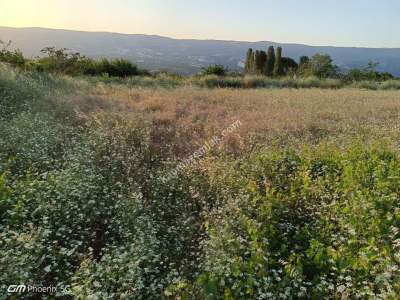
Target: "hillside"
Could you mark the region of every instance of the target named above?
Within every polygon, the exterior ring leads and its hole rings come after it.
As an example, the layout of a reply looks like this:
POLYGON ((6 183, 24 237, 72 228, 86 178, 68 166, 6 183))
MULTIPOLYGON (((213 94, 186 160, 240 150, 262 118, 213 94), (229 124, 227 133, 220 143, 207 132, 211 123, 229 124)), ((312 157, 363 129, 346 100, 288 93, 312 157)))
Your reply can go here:
POLYGON ((166 77, 151 79, 154 85, 137 87, 134 80, 148 83, 148 78, 128 78, 116 81, 105 77, 71 77, 31 71, 27 72, 0 65, 0 299, 310 299, 397 299, 400 292, 399 250, 400 246, 400 167, 399 132, 400 92, 349 88, 337 89, 249 89, 199 88, 193 85, 166 86, 166 77), (57 284, 58 292, 40 297, 33 290, 11 297, 7 287, 31 282, 46 285, 57 284))
POLYGON ((12 40, 15 47, 19 48, 28 56, 38 56, 41 49, 48 46, 63 47, 69 48, 91 57, 101 57, 114 58, 123 57, 136 61, 140 67, 156 70, 166 69, 183 74, 192 74, 197 72, 204 66, 216 63, 225 65, 234 70, 240 70, 243 64, 245 53, 248 48, 265 49, 267 45, 282 46, 284 50, 284 56, 289 56, 296 59, 303 55, 311 55, 320 52, 329 54, 342 69, 365 66, 371 60, 379 62, 378 70, 392 73, 400 77, 400 48, 368 48, 320 47, 297 44, 281 44, 269 41, 251 42, 212 40, 182 40, 150 35, 109 33, 103 32, 87 32, 38 28, 20 28, 0 27, 0 40, 12 40))

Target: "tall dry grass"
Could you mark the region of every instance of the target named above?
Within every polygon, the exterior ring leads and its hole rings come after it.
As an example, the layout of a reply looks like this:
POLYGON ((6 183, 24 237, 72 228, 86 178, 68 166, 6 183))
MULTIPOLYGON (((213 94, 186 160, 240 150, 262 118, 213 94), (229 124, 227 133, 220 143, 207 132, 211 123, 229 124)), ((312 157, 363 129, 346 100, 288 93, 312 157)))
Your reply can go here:
POLYGON ((299 90, 293 89, 275 89, 241 90, 219 89, 208 90, 191 87, 186 87, 170 90, 137 89, 118 86, 100 85, 89 93, 77 94, 72 100, 83 112, 106 111, 123 112, 127 113, 136 112, 152 121, 154 133, 160 139, 158 143, 169 142, 174 144, 177 152, 190 152, 212 136, 220 134, 222 130, 237 120, 241 121, 242 127, 227 137, 236 148, 249 148, 254 143, 268 143, 274 140, 285 142, 295 139, 304 139, 308 141, 318 141, 322 139, 340 138, 352 135, 377 135, 392 136, 397 133, 400 125, 400 91, 370 91, 355 89, 330 90, 314 89, 299 90))

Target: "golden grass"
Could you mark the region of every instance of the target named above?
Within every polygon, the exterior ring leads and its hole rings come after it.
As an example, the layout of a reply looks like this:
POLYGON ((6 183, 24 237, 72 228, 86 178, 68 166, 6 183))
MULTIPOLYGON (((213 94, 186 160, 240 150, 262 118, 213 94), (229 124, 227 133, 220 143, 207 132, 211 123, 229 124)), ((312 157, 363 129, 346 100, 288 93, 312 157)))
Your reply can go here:
POLYGON ((241 121, 242 125, 238 131, 227 137, 236 149, 238 145, 250 147, 252 142, 265 143, 275 139, 286 140, 296 139, 319 140, 324 138, 341 137, 361 133, 365 135, 374 134, 390 136, 399 133, 400 91, 371 91, 355 89, 326 90, 318 89, 273 89, 241 90, 219 89, 208 90, 191 87, 185 87, 171 90, 132 89, 119 86, 117 87, 100 85, 89 94, 75 96, 74 102, 85 112, 96 111, 135 112, 152 119, 155 135, 160 139, 159 143, 168 142, 175 143, 178 151, 191 151, 214 135, 220 134, 222 130, 237 120, 241 121))

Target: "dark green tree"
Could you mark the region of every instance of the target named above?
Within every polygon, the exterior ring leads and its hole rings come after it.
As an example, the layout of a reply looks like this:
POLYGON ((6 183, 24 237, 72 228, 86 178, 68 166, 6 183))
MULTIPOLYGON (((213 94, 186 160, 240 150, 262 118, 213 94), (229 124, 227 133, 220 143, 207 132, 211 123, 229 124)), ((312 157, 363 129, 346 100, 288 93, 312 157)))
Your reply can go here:
POLYGON ((276 51, 275 62, 273 71, 273 75, 274 77, 278 77, 283 75, 282 62, 282 47, 277 47, 276 51))
POLYGON ((249 48, 246 55, 245 70, 245 74, 251 74, 252 72, 252 65, 253 53, 253 49, 251 48, 249 48))
POLYGON ((304 77, 311 76, 312 74, 310 63, 310 58, 307 56, 301 56, 300 59, 299 63, 298 72, 299 75, 304 77))
POLYGON ((299 66, 301 66, 309 63, 310 59, 308 56, 302 56, 300 57, 299 66))
POLYGON ((275 64, 275 53, 273 45, 268 48, 267 55, 267 60, 265 65, 264 74, 267 76, 272 76, 275 64))
POLYGON ((260 51, 258 50, 256 50, 255 55, 254 68, 254 72, 257 73, 258 73, 258 68, 260 64, 260 51))
POLYGON ((255 52, 253 52, 253 53, 250 60, 250 66, 251 66, 250 70, 250 74, 254 74, 255 70, 255 52))
POLYGON ((337 66, 333 64, 333 61, 329 55, 317 53, 311 58, 310 63, 310 64, 312 75, 321 78, 334 78, 338 76, 338 68, 337 66))
POLYGON ((282 57, 282 71, 284 75, 295 74, 298 69, 299 66, 296 61, 289 57, 282 57))
POLYGON ((255 73, 260 75, 263 74, 264 71, 267 58, 267 55, 265 51, 256 51, 255 66, 255 73))
POLYGON ((259 50, 256 50, 255 57, 255 63, 254 70, 257 75, 259 72, 259 68, 261 64, 261 55, 259 50))

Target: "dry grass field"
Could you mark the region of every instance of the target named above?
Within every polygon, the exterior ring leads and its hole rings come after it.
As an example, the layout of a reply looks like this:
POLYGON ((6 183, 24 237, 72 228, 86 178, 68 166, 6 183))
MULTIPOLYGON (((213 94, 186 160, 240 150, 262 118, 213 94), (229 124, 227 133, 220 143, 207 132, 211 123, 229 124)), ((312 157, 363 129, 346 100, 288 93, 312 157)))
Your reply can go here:
POLYGON ((272 141, 287 142, 291 140, 302 140, 316 143, 322 139, 344 139, 348 137, 378 135, 376 136, 398 137, 400 122, 400 91, 376 91, 356 89, 327 90, 321 89, 262 89, 246 90, 224 89, 204 89, 187 87, 170 90, 129 88, 125 87, 100 85, 83 95, 78 93, 73 99, 74 105, 84 113, 104 111, 120 113, 136 113, 151 120, 154 126, 155 135, 176 145, 179 151, 190 152, 212 136, 217 135, 238 119, 241 123, 240 129, 228 136, 229 144, 233 151, 246 150, 255 143, 267 144, 272 141))

